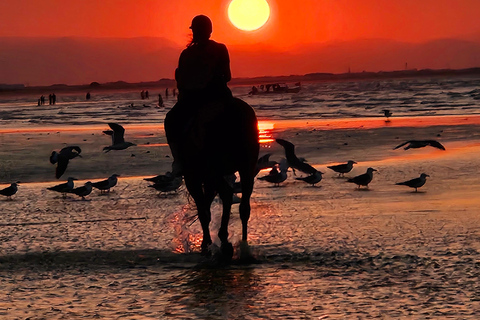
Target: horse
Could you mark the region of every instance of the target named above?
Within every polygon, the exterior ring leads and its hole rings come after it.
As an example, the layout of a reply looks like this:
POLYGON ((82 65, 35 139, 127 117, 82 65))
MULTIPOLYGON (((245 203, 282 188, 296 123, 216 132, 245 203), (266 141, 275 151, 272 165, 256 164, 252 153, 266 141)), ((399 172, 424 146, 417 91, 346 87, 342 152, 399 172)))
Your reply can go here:
MULTIPOLYGON (((223 106, 217 104, 199 106, 195 116, 193 116, 181 142, 178 146, 178 160, 182 168, 185 184, 196 205, 198 217, 202 227, 203 235, 201 246, 201 252, 205 255, 209 255, 209 247, 212 243, 209 227, 211 220, 211 205, 216 195, 220 195, 223 205, 223 209, 218 236, 221 242, 220 253, 226 259, 231 259, 233 255, 233 247, 228 240, 228 226, 231 210, 233 195, 233 187, 225 178, 239 172, 242 194, 239 207, 242 229, 242 243, 247 245, 248 233, 248 221, 250 217, 250 200, 253 189, 259 150, 259 135, 257 118, 253 108, 241 99, 233 98, 230 103, 223 106)), ((168 129, 168 114, 165 120, 165 129, 168 129)))

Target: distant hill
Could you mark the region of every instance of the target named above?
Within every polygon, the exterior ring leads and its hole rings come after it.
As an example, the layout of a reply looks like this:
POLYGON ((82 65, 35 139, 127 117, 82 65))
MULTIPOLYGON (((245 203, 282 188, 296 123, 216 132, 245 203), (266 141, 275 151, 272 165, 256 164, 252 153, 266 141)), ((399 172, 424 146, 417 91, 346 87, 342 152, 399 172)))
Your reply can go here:
MULTIPOLYGON (((173 79, 180 52, 184 48, 161 38, 0 38, 0 83, 32 86, 58 84, 89 84, 94 81, 100 83, 113 82, 121 80, 128 82, 150 82, 165 78, 173 79)), ((409 69, 460 69, 480 66, 480 42, 476 41, 477 37, 473 36, 467 40, 451 39, 441 39, 425 43, 414 44, 378 39, 361 40, 342 42, 330 42, 293 48, 287 51, 280 52, 260 44, 253 46, 229 46, 232 72, 235 78, 263 76, 296 75, 311 73, 340 73, 369 71, 373 72, 409 69)))

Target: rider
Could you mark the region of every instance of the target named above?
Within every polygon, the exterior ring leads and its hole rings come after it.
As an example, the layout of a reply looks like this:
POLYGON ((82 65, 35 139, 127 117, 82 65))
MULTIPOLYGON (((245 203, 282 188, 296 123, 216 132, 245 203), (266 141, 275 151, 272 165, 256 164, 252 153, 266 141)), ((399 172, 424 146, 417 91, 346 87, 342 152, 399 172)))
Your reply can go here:
POLYGON ((172 167, 173 174, 181 175, 181 168, 179 164, 179 152, 178 148, 185 136, 186 131, 191 127, 194 119, 199 119, 200 124, 206 125, 232 98, 232 94, 226 83, 231 80, 230 64, 228 51, 225 45, 211 40, 212 26, 211 20, 206 15, 198 15, 193 18, 190 28, 193 34, 192 40, 182 52, 179 59, 178 67, 175 72, 175 77, 179 91, 177 104, 167 113, 164 123, 167 138, 174 160, 172 167))

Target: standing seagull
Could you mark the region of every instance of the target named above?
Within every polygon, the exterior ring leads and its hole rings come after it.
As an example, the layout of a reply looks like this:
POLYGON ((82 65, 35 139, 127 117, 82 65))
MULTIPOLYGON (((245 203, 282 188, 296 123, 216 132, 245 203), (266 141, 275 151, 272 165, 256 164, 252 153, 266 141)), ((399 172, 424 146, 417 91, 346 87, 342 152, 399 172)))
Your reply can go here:
POLYGON ((17 192, 18 188, 18 181, 17 183, 13 183, 9 186, 5 188, 0 190, 0 194, 6 196, 7 198, 7 200, 12 200, 11 196, 15 194, 17 192))
POLYGON ((68 146, 61 149, 60 152, 52 151, 50 158, 50 162, 53 164, 57 163, 56 172, 56 178, 59 179, 63 175, 67 168, 69 161, 70 160, 76 157, 81 157, 81 151, 80 147, 76 146, 68 146))
POLYGON ((368 189, 368 184, 372 181, 373 177, 373 171, 377 171, 377 170, 372 168, 368 168, 366 173, 362 174, 347 180, 347 182, 354 183, 358 185, 358 189, 359 188, 362 186, 366 186, 368 189))
POLYGON ((117 183, 118 179, 116 178, 120 176, 121 175, 115 174, 113 174, 107 179, 93 183, 92 182, 92 186, 100 190, 102 194, 103 193, 107 193, 110 192, 110 188, 114 187, 117 183))
POLYGON ((273 186, 279 186, 280 183, 285 181, 287 178, 288 165, 286 159, 282 159, 279 166, 280 167, 280 171, 278 171, 277 166, 276 164, 272 169, 269 174, 261 177, 258 177, 257 179, 266 181, 275 185, 273 186))
POLYGON ((69 176, 66 183, 63 183, 46 189, 57 192, 62 193, 63 198, 65 198, 67 193, 68 193, 73 190, 74 186, 74 182, 72 181, 77 180, 77 179, 70 177, 69 176))
POLYGON ((314 185, 322 180, 322 175, 323 173, 319 171, 316 171, 316 172, 309 176, 303 177, 298 177, 294 179, 299 180, 301 180, 313 186, 316 186, 314 185))
POLYGON ((136 146, 136 144, 129 142, 125 141, 124 138, 125 129, 120 125, 116 123, 108 123, 109 127, 113 130, 107 130, 102 132, 106 134, 112 136, 112 144, 111 146, 107 146, 103 148, 103 151, 108 152, 111 150, 123 150, 131 146, 136 146))
POLYGON ((151 187, 155 189, 161 193, 167 193, 172 191, 176 192, 183 182, 183 180, 182 176, 174 176, 172 180, 167 182, 168 181, 154 183, 153 185, 149 185, 149 187, 151 187))
POLYGON ((347 163, 343 164, 335 165, 331 166, 327 166, 327 168, 328 168, 338 173, 339 173, 339 177, 344 177, 345 172, 346 173, 349 173, 352 169, 353 168, 353 164, 356 164, 356 162, 352 160, 349 160, 347 163))
POLYGON ((415 188, 415 192, 417 192, 417 188, 419 188, 423 186, 426 182, 426 177, 429 177, 429 175, 424 173, 423 172, 420 176, 420 177, 409 180, 404 182, 396 183, 396 185, 405 185, 412 188, 415 188))
POLYGON ((84 184, 86 185, 76 188, 75 188, 70 191, 69 192, 77 195, 83 198, 81 199, 84 200, 85 200, 85 196, 89 195, 91 193, 92 189, 92 183, 89 181, 84 184))
POLYGON ((407 150, 411 148, 420 148, 428 146, 431 146, 445 151, 445 147, 441 144, 435 140, 409 140, 395 147, 394 150, 399 148, 405 145, 408 145, 403 149, 407 150))
POLYGON ((303 161, 298 158, 295 153, 295 145, 292 143, 283 139, 276 139, 276 142, 283 146, 285 150, 285 154, 287 162, 288 162, 288 166, 292 167, 292 169, 297 169, 307 174, 314 174, 317 170, 310 165, 303 161))

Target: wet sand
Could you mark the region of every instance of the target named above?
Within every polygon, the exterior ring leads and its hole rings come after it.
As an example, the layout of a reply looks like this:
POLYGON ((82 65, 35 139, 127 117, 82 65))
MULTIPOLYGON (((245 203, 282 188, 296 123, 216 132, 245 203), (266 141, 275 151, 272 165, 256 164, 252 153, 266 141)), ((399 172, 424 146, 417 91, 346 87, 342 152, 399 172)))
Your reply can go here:
MULTIPOLYGON (((266 127, 265 138, 282 138, 295 143, 297 153, 326 175, 316 188, 294 179, 293 172, 279 188, 262 181, 255 183, 248 243, 259 263, 213 268, 205 267, 198 252, 201 236, 199 222, 195 220, 195 211, 184 190, 169 196, 160 196, 141 178, 162 173, 169 169, 171 160, 161 127, 127 128, 126 139, 140 145, 120 152, 103 154, 100 150, 111 142, 99 128, 84 127, 80 130, 54 130, 46 132, 13 132, 1 134, 0 170, 2 182, 22 181, 13 201, 0 200, 0 312, 0 317, 8 319, 64 319, 87 318, 112 319, 361 319, 382 318, 435 319, 477 319, 480 308, 480 220, 478 216, 480 184, 477 174, 480 163, 480 125, 473 120, 451 121, 443 117, 429 117, 420 125, 406 126, 378 119, 365 120, 362 126, 343 125, 333 130, 313 122, 299 126, 282 122, 266 127), (66 142, 81 145, 83 158, 72 160, 64 177, 74 176, 78 185, 117 173, 121 174, 118 184, 110 194, 102 195, 96 189, 85 201, 72 197, 65 199, 45 188, 60 183, 53 178, 55 167, 48 162, 49 153, 66 142), (348 177, 363 173, 369 166, 377 169, 369 190, 359 190, 325 166, 350 160, 358 162, 348 177), (429 148, 406 150, 393 148, 407 139, 436 139, 446 146, 446 151, 429 148), (415 194, 412 189, 394 184, 419 176, 423 172, 429 174, 426 185, 415 194)), ((235 204, 229 229, 231 241, 238 244, 241 234, 238 208, 235 204)), ((272 159, 279 160, 284 154, 275 142, 262 145, 261 154, 272 152, 272 159)), ((216 201, 213 208, 212 235, 218 231, 220 206, 216 201)))

